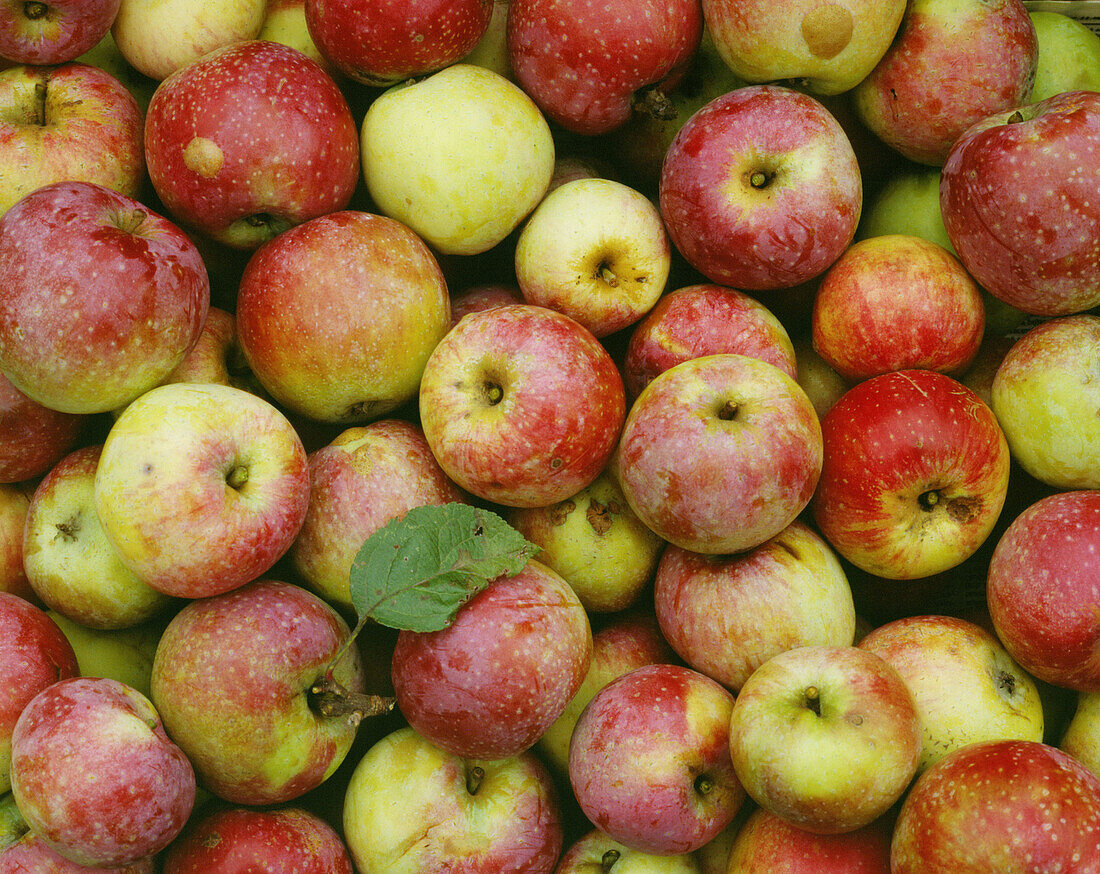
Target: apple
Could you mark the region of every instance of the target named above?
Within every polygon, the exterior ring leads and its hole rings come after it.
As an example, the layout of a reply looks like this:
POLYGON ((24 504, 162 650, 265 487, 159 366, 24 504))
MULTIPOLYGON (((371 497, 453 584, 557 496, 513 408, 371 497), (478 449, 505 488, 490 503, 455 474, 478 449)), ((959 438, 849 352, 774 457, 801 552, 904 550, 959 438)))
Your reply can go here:
POLYGON ((797 375, 797 361, 791 337, 778 317, 762 303, 744 292, 710 283, 699 283, 681 287, 664 294, 631 331, 622 366, 624 382, 630 397, 635 398, 654 377, 673 366, 689 359, 711 354, 736 353, 760 359, 776 366, 793 378, 797 375))
POLYGON ((1035 681, 1011 658, 994 635, 973 622, 947 615, 918 615, 899 618, 870 630, 857 645, 885 659, 898 671, 914 695, 924 734, 918 774, 954 750, 974 742, 1006 738, 1042 741, 1044 736, 1044 712, 1035 681))
POLYGON ((470 313, 504 305, 526 303, 517 285, 510 283, 490 283, 474 284, 451 295, 451 323, 452 327, 464 316, 470 313))
POLYGON ((1100 255, 1094 242, 1100 232, 1100 213, 1093 202, 1094 180, 1100 160, 1095 144, 1100 124, 1100 92, 1076 91, 991 114, 971 126, 955 140, 942 169, 940 197, 943 222, 960 260, 977 281, 995 297, 1024 312, 1045 317, 1075 314, 1100 304, 1100 255))
POLYGON ((855 830, 837 834, 817 834, 801 828, 763 808, 757 808, 735 835, 726 869, 722 874, 890 874, 890 853, 891 833, 887 815, 855 830))
POLYGON ((266 0, 159 0, 155 3, 144 0, 122 0, 111 27, 111 33, 119 50, 128 63, 145 76, 158 81, 209 53, 234 43, 256 39, 263 22, 267 6, 266 0))
POLYGON ((987 581, 987 602, 994 629, 1010 655, 1028 672, 1047 683, 1080 691, 1100 692, 1100 633, 1096 621, 1096 589, 1100 582, 1100 568, 1094 558, 1100 546, 1100 489, 1058 492, 1039 499, 1014 518, 1000 537, 989 562, 987 581))
POLYGON ((561 776, 568 773, 569 744, 577 721, 587 704, 604 686, 634 669, 645 665, 675 663, 676 656, 662 635, 652 610, 628 609, 609 616, 593 633, 593 648, 589 667, 579 688, 561 714, 537 741, 536 750, 561 776))
POLYGON ((308 588, 336 606, 351 610, 350 573, 354 559, 366 538, 392 520, 400 518, 411 508, 426 505, 438 505, 466 500, 462 492, 444 473, 433 456, 418 424, 398 419, 385 419, 344 430, 328 444, 309 453, 310 487, 309 506, 301 528, 289 552, 290 561, 308 588))
POLYGON ((236 314, 211 305, 196 343, 176 368, 165 378, 164 383, 213 383, 232 386, 263 396, 264 390, 251 372, 240 343, 236 314))
POLYGON ((633 0, 629 3, 609 4, 594 1, 563 3, 552 0, 511 0, 507 22, 508 51, 516 81, 551 119, 569 131, 585 135, 605 134, 627 122, 637 104, 657 100, 681 78, 699 45, 703 28, 702 8, 698 0, 633 0))
POLYGON ((935 165, 909 164, 896 173, 891 174, 865 204, 856 237, 860 240, 891 234, 905 234, 922 238, 939 245, 954 255, 954 250, 942 219, 939 196, 941 167, 935 165))
POLYGON ((508 52, 507 41, 507 18, 511 0, 493 0, 489 21, 482 36, 474 46, 460 61, 484 67, 510 80, 515 80, 508 52))
POLYGON ((342 74, 330 60, 322 54, 309 30, 306 14, 306 0, 268 0, 266 10, 261 27, 256 35, 257 39, 282 43, 300 51, 321 65, 338 84, 342 84, 342 74))
POLYGON ((347 207, 360 177, 358 132, 345 96, 321 66, 296 49, 272 41, 246 40, 209 52, 163 80, 150 101, 145 122, 145 154, 150 181, 169 213, 183 224, 232 247, 248 251, 294 225, 347 207))
POLYGON ((398 4, 371 3, 360 0, 305 0, 305 14, 309 33, 319 50, 334 66, 351 79, 375 87, 385 87, 403 80, 430 74, 461 60, 475 48, 488 28, 493 10, 493 0, 411 0, 398 4))
POLYGON ((507 511, 507 521, 530 542, 539 547, 538 559, 565 578, 590 614, 617 612, 638 603, 650 582, 665 542, 637 518, 610 471, 605 469, 596 479, 569 498, 549 506, 516 508, 507 511))
POLYGON ((456 255, 483 254, 506 238, 539 203, 546 191, 554 169, 555 145, 548 123, 531 98, 512 81, 484 67, 461 62, 421 79, 392 86, 372 101, 362 122, 360 137, 363 177, 370 196, 381 212, 409 226, 438 252, 456 255))
POLYGON ((0 874, 23 874, 28 871, 37 874, 85 874, 92 869, 99 874, 154 874, 157 870, 157 855, 152 855, 125 865, 91 869, 58 855, 38 834, 29 831, 13 843, 0 849, 0 874))
POLYGON ((689 551, 712 554, 750 550, 782 531, 805 509, 815 489, 822 464, 821 428, 810 400, 794 380, 775 365, 744 355, 726 352, 687 360, 657 375, 630 407, 615 456, 614 468, 624 495, 639 518, 665 540, 689 551))
POLYGON ((97 67, 108 73, 124 85, 137 102, 143 118, 152 94, 159 82, 138 71, 128 62, 119 49, 110 30, 96 44, 76 58, 77 62, 97 67))
POLYGON ((1100 418, 1095 414, 1100 407, 1100 385, 1094 377, 1100 364, 1100 315, 1081 314, 1044 320, 1028 330, 1005 353, 994 374, 990 389, 991 405, 1005 433, 1014 460, 1035 478, 1058 489, 1100 489, 1100 418))
POLYGON ((177 226, 134 199, 94 183, 65 180, 45 186, 25 196, 0 219, 0 368, 15 387, 46 407, 70 413, 96 413, 115 409, 156 385, 176 367, 197 340, 209 305, 209 281, 198 249, 177 226))
POLYGON ((150 693, 150 680, 155 653, 165 622, 163 618, 122 629, 94 629, 53 610, 47 610, 47 614, 62 631, 74 650, 81 676, 110 678, 123 683, 148 697, 150 693))
POLYGON ((205 597, 231 590, 262 575, 289 549, 307 515, 310 488, 307 452, 292 425, 274 405, 248 392, 227 385, 176 383, 154 388, 130 404, 108 430, 94 478, 94 506, 107 539, 124 565, 146 584, 170 596, 189 598, 205 597))
POLYGON ((11 740, 15 724, 26 705, 41 691, 53 683, 78 675, 79 669, 73 648, 58 626, 52 623, 45 610, 14 594, 0 591, 0 679, 4 693, 0 698, 0 793, 9 791, 12 749, 11 740))
POLYGON ((719 52, 735 74, 751 84, 796 79, 812 92, 827 95, 846 93, 867 76, 890 47, 907 8, 904 0, 835 0, 823 3, 812 0, 787 0, 780 2, 721 0, 703 0, 703 11, 719 52))
POLYGON ((1038 60, 1029 102, 1037 102, 1064 92, 1078 90, 1100 91, 1100 34, 1078 19, 1055 9, 1028 9, 1038 44, 1038 60))
POLYGON ((1100 692, 1080 692, 1077 696, 1070 718, 1062 731, 1058 744, 1059 748, 1083 764, 1100 779, 1100 692))
POLYGON ((730 823, 746 797, 730 761, 729 725, 734 696, 717 682, 690 668, 667 664, 640 666, 605 685, 582 711, 573 732, 569 750, 569 782, 585 816, 602 831, 629 848, 656 855, 673 855, 694 852, 712 839, 730 823))
POLYGON ((22 543, 23 560, 29 585, 43 604, 89 628, 118 629, 134 626, 150 620, 165 612, 173 602, 169 596, 148 585, 123 564, 104 533, 94 503, 96 471, 101 455, 101 445, 94 444, 74 450, 58 462, 38 484, 31 499, 26 518, 22 543))
POLYGON ((93 47, 109 30, 120 8, 120 0, 50 0, 46 2, 23 2, 19 0, 6 0, 0 7, 0 57, 18 64, 41 66, 64 64, 93 47))
POLYGON ((80 438, 89 417, 85 415, 62 412, 45 406, 30 398, 14 386, 9 379, 0 372, 0 483, 21 483, 43 475, 75 445, 80 438))
POLYGON ((75 180, 97 183, 134 199, 143 193, 145 170, 142 112, 135 98, 120 81, 100 68, 81 63, 68 63, 55 67, 21 65, 0 70, 0 215, 29 192, 55 182, 75 180))
POLYGON ((341 764, 351 747, 359 721, 367 715, 353 695, 363 692, 363 667, 358 649, 344 646, 349 637, 348 625, 332 607, 302 587, 265 577, 227 593, 191 601, 175 615, 160 637, 151 674, 151 696, 170 734, 193 763, 201 785, 229 803, 253 806, 290 802, 324 782, 341 764), (327 712, 322 705, 323 681, 330 670, 332 682, 347 691, 348 712, 327 712))
POLYGON ((807 334, 795 337, 793 341, 796 364, 796 381, 810 399, 819 419, 823 418, 828 411, 851 385, 817 353, 812 344, 812 337, 807 334))
POLYGON ((859 165, 852 145, 840 124, 818 100, 793 89, 770 85, 740 87, 705 104, 685 122, 666 152, 659 182, 659 205, 671 239, 685 259, 712 282, 747 291, 788 288, 815 278, 831 265, 853 239, 861 211, 863 194, 859 165))
POLYGON ((32 484, 0 483, 0 591, 33 600, 34 594, 29 585, 23 563, 23 532, 33 488, 32 484))
POLYGON ((1019 338, 1018 336, 994 334, 987 334, 983 339, 975 356, 966 370, 958 377, 961 382, 976 393, 987 406, 992 406, 992 386, 996 373, 1008 352, 1019 338))
POLYGON ((348 424, 363 422, 391 412, 416 396, 426 360, 450 326, 449 295, 444 275, 432 251, 407 227, 392 219, 356 210, 343 210, 306 221, 281 233, 251 255, 240 280, 235 307, 239 343, 254 376, 283 408, 318 421, 348 424))
POLYGON ((628 847, 614 839, 599 829, 593 828, 578 838, 566 848, 554 870, 554 874, 633 874, 701 874, 702 869, 694 854, 656 855, 628 847))
POLYGON ((29 828, 19 811, 12 795, 9 791, 0 795, 0 853, 12 844, 29 833, 29 828))
POLYGON ((907 369, 878 375, 853 386, 837 401, 821 421, 825 461, 810 510, 820 531, 843 558, 865 571, 889 579, 917 579, 955 567, 975 552, 991 533, 1006 499, 1010 464, 1009 447, 993 413, 974 392, 951 377, 929 370, 907 369))
POLYGON ((299 807, 287 806, 266 810, 234 806, 218 808, 195 817, 186 829, 163 853, 163 874, 208 874, 213 871, 226 872, 240 871, 253 860, 260 860, 270 874, 354 874, 349 852, 336 830, 319 816, 299 807))
POLYGON ((522 304, 492 308, 466 316, 442 338, 427 361, 419 389, 419 411, 424 436, 445 473, 462 488, 481 498, 512 507, 546 506, 569 498, 596 479, 610 461, 625 415, 625 398, 621 375, 609 353, 587 329, 565 314, 534 305, 522 304))
POLYGON ((1057 749, 1034 741, 996 740, 974 743, 953 752, 920 776, 901 805, 892 839, 891 872, 897 874, 975 874, 979 872, 1025 870, 1024 865, 1044 871, 1087 871, 1100 865, 1100 846, 1095 835, 1100 826, 1100 780, 1076 760, 1057 749))
POLYGON ((1010 110, 1028 101, 1036 68, 1038 49, 1035 31, 1023 0, 912 0, 906 6, 897 36, 873 70, 852 89, 852 99, 858 116, 870 130, 912 162, 942 166, 953 144, 971 125, 992 114, 1010 110))
POLYGON ((516 277, 525 302, 565 312, 598 337, 604 337, 634 324, 651 310, 664 290, 671 266, 671 247, 658 208, 641 192, 614 180, 598 178, 577 179, 558 186, 541 201, 519 232, 514 251, 516 277))
POLYGON ((901 676, 887 661, 869 651, 852 646, 802 646, 772 656, 753 672, 738 692, 730 722, 730 749, 735 770, 748 795, 760 806, 800 828, 822 834, 850 833, 877 820, 902 796, 916 772, 921 752, 921 724, 914 698, 901 676))
POLYGON ((941 246, 915 235, 889 234, 854 242, 824 274, 814 299, 811 330, 814 348, 842 377, 853 382, 892 371, 921 368, 957 376, 964 372, 976 355, 984 334, 985 314, 980 289, 955 256, 941 246))
POLYGON ((342 822, 344 836, 359 874, 441 871, 457 865, 472 871, 521 871, 533 874, 551 874, 562 847, 563 833, 556 788, 544 764, 531 753, 489 760, 461 757, 438 748, 408 726, 396 730, 376 742, 356 764, 344 797, 342 822))
POLYGON ((12 793, 30 829, 60 855, 91 868, 127 865, 158 853, 178 835, 193 810, 196 790, 195 771, 179 746, 168 735, 155 706, 143 694, 113 679, 76 677, 57 681, 39 692, 23 709, 12 734, 12 793))
POLYGON ((494 580, 463 605, 451 626, 435 632, 400 631, 392 656, 392 677, 399 710, 418 733, 448 752, 464 758, 497 759, 514 756, 529 749, 560 715, 579 689, 591 662, 592 635, 588 617, 575 593, 561 576, 536 560, 530 560, 519 574, 494 580))
POLYGON ((740 689, 757 667, 774 655, 798 646, 818 645, 847 646, 853 643, 857 619, 849 584, 839 560, 827 543, 807 525, 796 520, 780 533, 751 550, 733 555, 702 555, 670 545, 660 558, 654 585, 654 600, 657 619, 664 637, 687 664, 733 690, 740 689))

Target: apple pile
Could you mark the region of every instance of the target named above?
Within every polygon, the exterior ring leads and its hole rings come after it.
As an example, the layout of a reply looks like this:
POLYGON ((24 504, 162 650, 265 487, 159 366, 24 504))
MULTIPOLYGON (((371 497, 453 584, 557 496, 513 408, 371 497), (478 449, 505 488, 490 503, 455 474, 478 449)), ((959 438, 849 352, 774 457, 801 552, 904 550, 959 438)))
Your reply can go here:
POLYGON ((628 874, 1100 872, 1100 36, 1072 14, 1019 0, 405 0, 38 0, 0 4, 0 872, 343 873, 513 872, 628 874))

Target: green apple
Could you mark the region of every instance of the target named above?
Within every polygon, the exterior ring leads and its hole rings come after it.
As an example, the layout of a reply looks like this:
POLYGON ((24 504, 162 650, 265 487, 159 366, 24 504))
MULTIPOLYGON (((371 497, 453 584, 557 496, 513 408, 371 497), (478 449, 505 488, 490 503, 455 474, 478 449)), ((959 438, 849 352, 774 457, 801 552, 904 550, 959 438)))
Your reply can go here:
POLYGON ((268 0, 266 13, 256 38, 282 43, 300 51, 321 65, 337 81, 342 81, 342 75, 332 63, 322 55, 309 32, 305 16, 305 0, 268 0))
POLYGON ((13 794, 9 791, 0 796, 0 851, 21 838, 29 829, 17 806, 13 794))
POLYGON ((1033 10, 1029 13, 1038 39, 1038 61, 1030 101, 1034 103, 1065 91, 1080 90, 1100 91, 1100 36, 1082 22, 1062 13, 1044 10, 1033 10))
POLYGON ((1075 758, 1100 777, 1100 692, 1079 692, 1077 700, 1077 706, 1062 735, 1058 747, 1075 758))
POLYGON ((459 63, 419 80, 411 80, 388 89, 372 102, 363 120, 361 132, 362 171, 369 192, 381 212, 409 226, 433 247, 445 254, 477 254, 489 250, 513 231, 543 198, 553 174, 555 151, 550 127, 532 99, 510 80, 482 66, 459 63))
POLYGON ((163 629, 163 623, 150 622, 124 629, 93 629, 50 609, 47 613, 60 628, 73 647, 82 676, 111 678, 125 683, 148 697, 150 693, 150 680, 155 651, 163 629))
POLYGON ((473 64, 484 67, 509 79, 513 79, 513 72, 507 45, 507 18, 510 0, 493 0, 493 8, 488 27, 480 40, 466 57, 462 59, 463 63, 473 64))

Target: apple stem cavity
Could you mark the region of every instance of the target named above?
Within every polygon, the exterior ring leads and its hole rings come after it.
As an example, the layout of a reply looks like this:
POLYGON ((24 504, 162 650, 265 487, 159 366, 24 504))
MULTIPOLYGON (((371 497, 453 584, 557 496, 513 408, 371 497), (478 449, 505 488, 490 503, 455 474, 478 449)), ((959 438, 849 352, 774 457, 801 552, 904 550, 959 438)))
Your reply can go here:
POLYGON ((25 2, 23 5, 23 11, 26 18, 32 20, 37 20, 43 18, 48 14, 49 8, 47 4, 42 2, 35 2, 25 2))
POLYGON ((708 775, 702 774, 695 778, 693 785, 696 792, 700 795, 707 796, 714 787, 713 781, 708 775))
POLYGON ((930 490, 921 494, 918 498, 918 503, 921 508, 926 511, 930 511, 939 504, 940 496, 938 490, 930 490))
POLYGON ((42 127, 46 126, 47 121, 46 117, 47 97, 47 82, 43 80, 35 83, 34 89, 35 97, 35 122, 42 127))
POLYGON ((309 691, 311 709, 320 715, 329 718, 346 718, 356 727, 363 719, 383 715, 391 711, 395 705, 396 698, 356 692, 349 690, 337 681, 330 672, 313 684, 309 691))
POLYGON ((806 687, 803 694, 805 706, 817 716, 821 717, 821 705, 819 689, 816 686, 813 685, 806 687))
POLYGON ((227 474, 225 480, 227 485, 233 490, 238 491, 246 484, 249 478, 249 469, 246 465, 240 464, 235 464, 227 474))
POLYGON ((147 217, 147 212, 139 208, 135 208, 119 218, 117 226, 123 233, 130 234, 136 234, 147 217))
POLYGON ((472 766, 469 770, 466 776, 466 786, 467 790, 470 795, 476 795, 485 776, 484 768, 480 766, 472 766))
POLYGON ((605 852, 601 858, 600 867, 602 874, 608 874, 621 857, 621 852, 615 849, 610 849, 605 852))
POLYGON ((605 261, 600 263, 597 269, 597 277, 611 287, 616 289, 619 285, 619 279, 616 274, 612 271, 610 265, 605 261))
POLYGON ((739 406, 734 400, 726 400, 717 412, 717 417, 723 421, 731 421, 736 418, 739 410, 739 406))
POLYGON ((489 406, 494 406, 500 403, 503 399, 504 392, 502 387, 497 383, 487 380, 483 385, 484 396, 489 406))
POLYGON ((761 190, 767 187, 775 177, 776 173, 763 170, 756 170, 751 173, 749 179, 749 183, 753 189, 761 190))

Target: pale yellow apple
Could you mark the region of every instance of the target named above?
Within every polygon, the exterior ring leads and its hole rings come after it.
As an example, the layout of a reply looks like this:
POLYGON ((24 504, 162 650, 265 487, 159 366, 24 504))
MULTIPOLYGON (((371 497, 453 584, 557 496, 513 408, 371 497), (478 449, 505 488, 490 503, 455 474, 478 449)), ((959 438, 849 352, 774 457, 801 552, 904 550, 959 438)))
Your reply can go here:
POLYGON ((583 835, 567 848, 553 874, 600 874, 605 871, 617 874, 703 874, 703 869, 695 854, 656 855, 626 846, 596 828, 583 835))
POLYGON ((462 59, 463 63, 473 64, 484 67, 509 79, 514 78, 510 57, 507 46, 507 21, 509 0, 494 0, 493 9, 488 27, 481 39, 466 57, 462 59))
POLYGON ((1077 706, 1060 740, 1059 747, 1079 761, 1100 777, 1100 693, 1083 692, 1078 695, 1077 706))
POLYGON ((905 11, 906 0, 728 0, 703 0, 704 15, 720 54, 735 74, 751 84, 790 79, 800 80, 809 91, 824 95, 840 94, 852 88, 872 70, 891 44, 905 11))
POLYGON ((81 676, 106 677, 125 683, 148 697, 150 693, 150 680, 155 652, 163 629, 163 623, 152 622, 124 629, 91 629, 51 609, 48 614, 60 628, 75 651, 81 676))
POLYGON ((322 55, 309 32, 305 16, 305 0, 268 0, 267 10, 256 38, 280 43, 291 47, 303 53, 324 67, 328 73, 338 79, 343 75, 322 55))
POLYGON ((820 420, 850 386, 839 373, 828 364, 816 351, 809 336, 799 336, 793 342, 796 364, 796 381, 809 397, 820 420))
POLYGON ((1037 102, 1059 93, 1075 90, 1100 91, 1100 36, 1083 23, 1065 14, 1046 10, 1031 10, 1029 14, 1035 29, 1038 45, 1038 59, 1034 83, 1031 94, 1031 102, 1037 102))
POLYGON ((470 255, 485 252, 505 238, 535 208, 546 192, 554 170, 555 145, 548 124, 537 106, 519 87, 501 75, 481 66, 459 63, 419 80, 395 85, 374 100, 364 118, 361 133, 362 172, 371 197, 383 213, 407 225, 441 253, 470 255))

